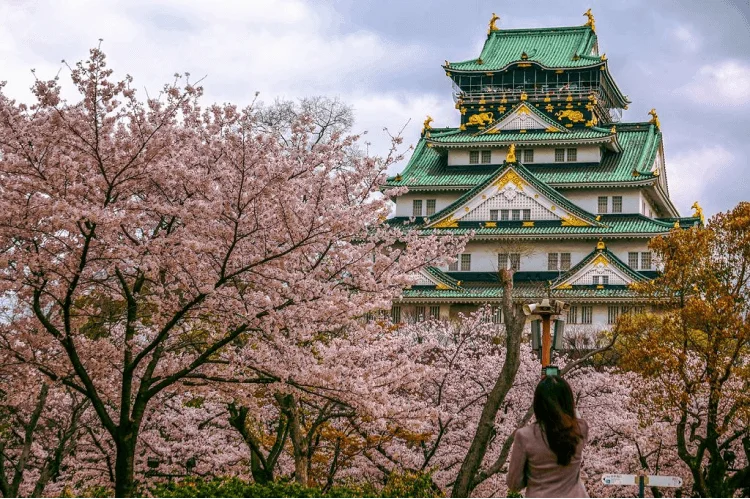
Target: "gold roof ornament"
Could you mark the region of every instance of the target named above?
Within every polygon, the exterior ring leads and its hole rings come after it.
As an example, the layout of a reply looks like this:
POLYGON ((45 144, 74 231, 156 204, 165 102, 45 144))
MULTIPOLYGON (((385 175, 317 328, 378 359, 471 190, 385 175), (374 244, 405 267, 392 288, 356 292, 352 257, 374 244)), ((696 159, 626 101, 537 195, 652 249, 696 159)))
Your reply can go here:
POLYGON ((610 133, 615 134, 617 133, 616 127, 617 126, 613 125, 610 130, 610 133))
POLYGON ((496 23, 501 18, 494 13, 493 13, 491 19, 489 23, 488 36, 492 31, 496 31, 500 29, 496 26, 496 23))
POLYGON ((399 182, 402 180, 402 177, 400 173, 399 173, 394 177, 394 181, 399 182))
POLYGON ((679 220, 676 220, 673 225, 674 228, 680 228, 680 225, 679 220))
POLYGON ((423 132, 423 134, 427 131, 428 131, 432 129, 431 124, 434 120, 431 116, 427 115, 426 119, 423 124, 422 134, 423 132))
POLYGON ((514 163, 518 160, 516 160, 515 149, 515 144, 510 144, 506 157, 506 162, 509 163, 514 163))
POLYGON ((703 210, 699 204, 696 200, 691 207, 691 209, 695 210, 692 216, 694 217, 698 217, 699 218, 702 225, 704 224, 705 220, 703 210))
POLYGON ((599 239, 598 243, 597 241, 596 249, 600 251, 602 251, 606 249, 606 245, 602 239, 599 239))
POLYGON ((655 108, 652 108, 649 112, 648 114, 653 118, 648 122, 652 124, 658 129, 660 129, 660 122, 657 114, 655 108))
POLYGON ((450 67, 450 62, 447 60, 445 60, 444 68, 445 67, 450 67))
POLYGON ((590 26, 593 32, 594 31, 595 33, 595 21, 594 16, 591 10, 591 8, 590 8, 582 15, 587 17, 587 22, 583 25, 586 26, 590 26))

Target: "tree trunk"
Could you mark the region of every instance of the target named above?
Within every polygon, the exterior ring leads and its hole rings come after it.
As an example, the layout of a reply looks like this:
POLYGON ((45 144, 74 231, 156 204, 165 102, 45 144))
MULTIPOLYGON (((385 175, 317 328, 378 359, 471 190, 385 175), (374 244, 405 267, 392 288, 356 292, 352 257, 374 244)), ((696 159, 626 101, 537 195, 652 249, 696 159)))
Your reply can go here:
POLYGON ((452 492, 452 497, 468 497, 475 486, 475 478, 480 468, 494 431, 494 423, 499 409, 512 386, 518 369, 520 365, 520 347, 522 331, 525 324, 525 316, 513 305, 512 298, 513 281, 511 271, 505 270, 500 272, 503 286, 503 312, 505 317, 506 335, 506 358, 496 382, 485 403, 475 435, 457 476, 452 492))
POLYGON ((302 427, 302 423, 298 405, 294 395, 290 394, 283 395, 277 393, 275 396, 280 405, 281 409, 287 418, 289 431, 289 436, 292 443, 295 468, 295 481, 304 486, 309 486, 309 476, 308 471, 310 462, 308 450, 309 446, 309 442, 302 427))
POLYGON ((124 430, 115 440, 116 451, 115 468, 115 497, 134 497, 136 493, 135 487, 134 466, 134 457, 136 448, 137 434, 137 430, 124 430))

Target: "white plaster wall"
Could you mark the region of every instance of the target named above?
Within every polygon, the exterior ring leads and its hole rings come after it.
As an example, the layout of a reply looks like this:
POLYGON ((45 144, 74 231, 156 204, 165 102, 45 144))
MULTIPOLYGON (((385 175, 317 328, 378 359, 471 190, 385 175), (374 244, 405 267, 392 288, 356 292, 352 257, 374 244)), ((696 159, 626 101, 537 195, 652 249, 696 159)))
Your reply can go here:
POLYGON ((459 197, 462 193, 408 193, 395 199, 396 205, 394 216, 401 217, 411 217, 413 212, 413 200, 418 199, 422 200, 422 214, 426 217, 426 199, 436 199, 436 213, 449 205, 459 197))
MULTIPOLYGON (((474 166, 469 164, 469 154, 470 150, 492 150, 492 159, 491 164, 501 164, 504 160, 507 154, 507 147, 482 147, 478 145, 476 148, 468 149, 448 149, 448 166, 474 166)), ((601 162, 601 151, 599 145, 579 145, 577 146, 560 146, 556 148, 569 148, 573 147, 577 148, 577 162, 561 162, 558 164, 583 163, 601 162)), ((555 163, 555 151, 556 147, 529 147, 517 146, 517 159, 523 162, 523 156, 521 152, 524 149, 534 149, 534 162, 528 164, 545 163, 555 163)))
POLYGON ((598 196, 608 196, 608 209, 607 213, 612 213, 612 196, 622 196, 622 213, 642 213, 642 208, 641 203, 643 199, 641 191, 637 189, 557 189, 562 195, 581 208, 593 214, 598 214, 598 196))
MULTIPOLYGON (((542 241, 509 243, 493 242, 489 241, 483 242, 476 241, 468 243, 464 253, 472 253, 471 272, 490 272, 497 271, 497 253, 521 253, 521 271, 548 271, 548 253, 555 252, 559 253, 566 252, 571 253, 571 267, 573 267, 595 249, 595 243, 591 241, 542 241)), ((607 248, 627 265, 628 259, 628 252, 642 252, 649 251, 647 247, 647 240, 617 240, 607 243, 607 248)), ((442 270, 448 270, 447 266, 442 270)))

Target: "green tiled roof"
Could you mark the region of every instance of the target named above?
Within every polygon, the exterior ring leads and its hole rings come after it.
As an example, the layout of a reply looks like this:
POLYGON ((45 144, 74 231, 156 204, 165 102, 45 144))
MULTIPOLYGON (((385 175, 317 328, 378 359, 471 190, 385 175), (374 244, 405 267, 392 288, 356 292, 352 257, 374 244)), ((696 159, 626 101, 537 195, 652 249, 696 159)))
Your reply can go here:
POLYGON ((442 284, 452 289, 459 289, 459 281, 451 277, 444 272, 439 269, 440 268, 430 266, 424 269, 427 274, 432 278, 442 284))
POLYGON ((537 166, 531 165, 527 166, 538 178, 549 184, 575 184, 629 182, 636 182, 655 178, 650 170, 655 160, 662 139, 661 132, 649 123, 635 123, 617 125, 617 136, 622 152, 617 153, 606 152, 599 166, 592 167, 571 165, 537 166))
POLYGON ((479 57, 483 63, 478 63, 477 59, 451 63, 444 68, 450 71, 490 71, 503 69, 512 63, 522 61, 522 53, 526 53, 528 62, 535 62, 546 68, 575 68, 592 66, 603 63, 598 56, 597 37, 594 31, 588 26, 541 28, 527 29, 501 29, 490 32, 479 57))
POLYGON ((516 131, 501 132, 488 134, 477 134, 472 132, 455 129, 448 132, 434 133, 427 140, 436 144, 466 145, 494 143, 504 144, 509 143, 523 144, 533 142, 537 143, 564 144, 580 143, 591 140, 606 139, 614 135, 607 130, 591 127, 571 129, 570 133, 560 132, 546 132, 542 130, 533 130, 523 133, 516 131))
MULTIPOLYGON (((439 290, 433 287, 424 287, 417 286, 403 291, 403 298, 409 300, 424 300, 431 299, 455 301, 500 300, 504 294, 501 286, 476 286, 457 289, 439 290)), ((606 286, 602 289, 597 289, 593 286, 585 288, 551 290, 550 294, 552 298, 569 299, 583 299, 587 301, 595 301, 620 300, 624 298, 635 298, 640 297, 636 292, 624 286, 606 286)), ((537 285, 528 284, 514 285, 514 298, 521 299, 539 298, 541 296, 547 296, 547 289, 541 283, 537 285)))
POLYGON ((595 220, 595 216, 583 210, 571 202, 556 191, 540 181, 533 175, 520 163, 505 163, 483 182, 461 196, 447 207, 432 215, 432 221, 436 222, 448 216, 457 210, 460 206, 476 196, 490 184, 497 179, 504 175, 506 171, 512 168, 526 181, 548 198, 553 201, 562 208, 588 222, 594 226, 601 225, 595 220))
POLYGON ((606 248, 602 250, 596 249, 584 258, 575 266, 555 280, 552 284, 553 287, 557 286, 565 282, 572 277, 599 255, 602 254, 606 256, 607 260, 613 264, 613 266, 622 272, 631 279, 636 282, 645 280, 648 278, 638 272, 632 269, 606 248))
POLYGON ((388 223, 407 229, 418 229, 428 234, 438 231, 442 234, 464 235, 473 232, 475 237, 490 236, 514 236, 518 237, 531 236, 537 238, 546 236, 551 237, 569 236, 594 238, 603 237, 631 237, 637 235, 648 237, 666 233, 673 228, 673 223, 662 222, 639 214, 631 214, 613 215, 601 215, 600 226, 583 227, 579 226, 563 226, 555 221, 537 221, 533 227, 524 227, 521 222, 496 222, 497 227, 484 227, 482 222, 459 222, 459 227, 434 229, 425 228, 421 223, 414 222, 410 224, 409 219, 399 218, 390 219, 388 223))
MULTIPOLYGON (((601 164, 553 164, 541 165, 531 164, 525 165, 528 170, 545 183, 553 185, 584 186, 588 184, 624 184, 655 179, 654 175, 649 171, 658 152, 661 141, 661 132, 649 123, 617 124, 617 140, 622 152, 605 151, 601 164), (637 176, 632 175, 634 171, 640 172, 637 176)), ((427 140, 435 140, 444 136, 456 141, 461 138, 474 141, 474 135, 455 129, 434 129, 429 139, 421 138, 399 180, 395 176, 388 179, 384 187, 435 188, 465 190, 483 182, 495 172, 499 165, 479 166, 475 165, 459 166, 448 166, 446 153, 441 153, 433 147, 426 147, 427 140)), ((585 128, 579 132, 574 129, 567 137, 577 133, 600 134, 599 129, 585 128)), ((485 135, 481 137, 505 138, 515 134, 502 134, 485 135)), ((545 134, 546 141, 563 134, 562 132, 545 134)), ((528 133, 522 134, 526 138, 537 133, 528 133)))

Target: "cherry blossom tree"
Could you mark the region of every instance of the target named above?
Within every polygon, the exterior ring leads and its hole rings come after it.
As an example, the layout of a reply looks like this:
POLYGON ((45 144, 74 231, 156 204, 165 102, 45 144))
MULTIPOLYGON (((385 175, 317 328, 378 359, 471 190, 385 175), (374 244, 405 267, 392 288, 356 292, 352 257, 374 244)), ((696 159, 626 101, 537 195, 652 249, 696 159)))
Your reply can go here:
POLYGON ((308 146, 312 120, 304 114, 292 123, 293 148, 256 128, 255 114, 231 105, 200 107, 202 88, 179 76, 157 96, 139 100, 129 77, 116 82, 101 50, 93 49, 88 60, 71 67, 71 78, 81 99, 73 103, 63 99, 58 78, 34 83, 35 104, 19 104, 0 93, 0 249, 2 256, 0 294, 13 297, 15 308, 11 323, 0 328, 13 357, 85 397, 115 448, 114 479, 118 497, 135 494, 135 458, 141 429, 157 398, 179 392, 185 382, 279 384, 301 390, 310 389, 294 372, 259 355, 272 355, 271 348, 252 355, 254 343, 308 342, 353 323, 368 311, 387 308, 421 266, 444 263, 444 255, 457 254, 461 241, 402 232, 383 224, 389 210, 387 197, 375 195, 394 156, 382 160, 349 153, 357 138, 334 135, 313 147, 308 146))

